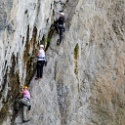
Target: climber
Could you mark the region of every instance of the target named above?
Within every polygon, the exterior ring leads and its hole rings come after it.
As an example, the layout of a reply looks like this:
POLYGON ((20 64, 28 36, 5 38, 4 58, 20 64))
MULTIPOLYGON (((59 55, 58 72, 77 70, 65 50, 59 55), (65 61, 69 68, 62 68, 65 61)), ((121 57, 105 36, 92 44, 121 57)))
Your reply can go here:
POLYGON ((40 45, 40 49, 37 55, 38 58, 37 63, 37 75, 35 79, 35 80, 39 80, 37 79, 42 78, 43 74, 43 66, 45 65, 46 67, 47 62, 45 58, 45 56, 44 45, 40 45))
POLYGON ((20 93, 22 96, 23 94, 23 97, 17 101, 16 105, 16 109, 15 114, 17 114, 19 110, 20 106, 23 106, 23 122, 27 122, 30 120, 28 119, 27 118, 27 110, 30 110, 31 106, 30 101, 30 93, 27 86, 24 86, 21 92, 20 93))
POLYGON ((58 44, 60 44, 62 40, 63 34, 63 33, 65 30, 64 24, 65 20, 65 17, 63 12, 60 12, 60 14, 59 18, 55 21, 54 22, 54 26, 57 33, 59 33, 59 39, 58 44))

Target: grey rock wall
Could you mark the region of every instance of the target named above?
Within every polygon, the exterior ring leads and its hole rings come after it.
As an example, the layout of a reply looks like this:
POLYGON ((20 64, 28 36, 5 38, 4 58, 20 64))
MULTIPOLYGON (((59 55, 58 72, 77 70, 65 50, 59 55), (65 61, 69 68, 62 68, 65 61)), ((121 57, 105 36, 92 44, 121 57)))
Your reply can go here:
POLYGON ((124 47, 124 26, 125 8, 124 10, 125 5, 124 1, 114 1, 79 1, 77 8, 75 12, 76 12, 72 21, 72 25, 70 31, 68 35, 69 41, 67 45, 72 45, 72 52, 77 42, 80 48, 79 52, 78 71, 78 79, 80 91, 78 91, 80 95, 79 98, 81 99, 77 102, 81 102, 81 106, 77 109, 76 113, 73 113, 75 117, 72 117, 72 123, 70 120, 70 124, 88 124, 107 125, 124 124, 124 84, 124 53, 123 55, 124 47), (73 120, 77 117, 78 115, 78 120, 73 120), (83 99, 86 98, 86 100, 83 99))
MULTIPOLYGON (((11 69, 13 66, 15 74, 18 68, 18 71, 19 82, 22 86, 26 81, 30 81, 30 90, 32 98, 32 109, 29 113, 30 121, 25 125, 98 125, 124 125, 125 123, 124 117, 125 101, 124 97, 125 93, 124 86, 125 88, 124 78, 125 80, 124 71, 124 67, 125 59, 124 61, 125 23, 125 0, 92 0, 80 0, 58 1, 25 1, 13 1, 10 17, 14 21, 13 25, 14 33, 9 34, 8 30, 2 29, 0 40, 2 41, 1 53, 3 54, 3 58, 0 62, 4 68, 5 63, 4 55, 6 44, 3 40, 9 39, 13 40, 9 45, 11 44, 11 56, 13 52, 18 61, 15 61, 15 68, 10 58, 7 62, 11 69), (52 34, 51 43, 46 53, 48 62, 47 67, 44 67, 44 75, 42 79, 37 81, 34 80, 35 74, 34 70, 35 68, 35 57, 32 61, 30 57, 29 60, 34 62, 29 64, 23 57, 28 58, 28 54, 33 55, 36 48, 38 48, 38 44, 44 36, 48 34, 51 25, 54 19, 58 17, 58 11, 63 8, 66 15, 66 30, 63 41, 60 46, 55 45, 58 38, 58 34, 52 34), (30 79, 26 78, 29 72, 33 72, 30 79), (29 66, 34 68, 27 70, 29 66), (54 9, 55 16, 52 15, 54 9), (25 39, 20 38, 20 34, 25 39), (16 56, 18 52, 20 56, 16 56), (15 14, 15 10, 18 9, 15 14), (27 28, 28 24, 30 28, 27 28), (14 46, 14 45, 16 45, 16 50, 14 46)), ((21 121, 21 114, 17 117, 14 118, 12 111, 12 105, 10 108, 8 116, 1 125, 14 124, 18 125, 21 121), (12 120, 12 123, 9 121, 12 120)), ((4 89, 8 90, 9 85, 1 77, 1 84, 8 86, 4 89)), ((5 104, 1 103, 1 112, 5 104)), ((3 100, 5 96, 2 96, 1 100, 3 100)), ((6 81, 10 80, 8 76, 6 81)), ((3 69, 1 67, 1 75, 3 69)), ((7 47, 6 51, 9 51, 7 47)), ((2 90, 2 92, 8 92, 2 90)))

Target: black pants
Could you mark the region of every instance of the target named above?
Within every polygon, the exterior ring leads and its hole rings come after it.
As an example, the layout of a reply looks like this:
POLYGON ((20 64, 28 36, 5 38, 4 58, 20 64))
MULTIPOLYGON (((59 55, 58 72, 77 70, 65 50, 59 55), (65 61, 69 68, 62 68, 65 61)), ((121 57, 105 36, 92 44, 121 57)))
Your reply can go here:
POLYGON ((59 25, 59 41, 61 44, 62 39, 63 35, 62 37, 63 33, 63 27, 60 27, 59 25))
POLYGON ((59 33, 59 42, 61 43, 63 35, 63 33, 65 30, 66 29, 62 26, 57 25, 59 24, 54 23, 55 30, 59 33))
POLYGON ((58 29, 58 23, 57 25, 55 21, 54 23, 54 26, 57 33, 59 32, 58 29))
POLYGON ((42 78, 43 74, 43 67, 45 63, 45 61, 43 60, 41 61, 37 61, 37 76, 38 78, 42 78))

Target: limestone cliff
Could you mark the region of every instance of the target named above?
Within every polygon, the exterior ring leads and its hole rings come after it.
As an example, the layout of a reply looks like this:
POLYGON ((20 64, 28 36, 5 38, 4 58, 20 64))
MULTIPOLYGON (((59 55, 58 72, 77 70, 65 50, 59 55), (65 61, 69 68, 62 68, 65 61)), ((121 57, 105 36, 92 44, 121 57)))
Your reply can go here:
POLYGON ((16 118, 13 114, 14 101, 17 97, 21 85, 29 85, 32 97, 32 109, 29 113, 30 121, 25 125, 102 125, 125 125, 125 81, 125 70, 124 72, 125 64, 125 0, 55 0, 19 0, 21 1, 13 0, 0 0, 0 7, 1 8, 0 15, 0 60, 0 125, 18 125, 21 120, 21 114, 16 118), (44 75, 41 80, 35 81, 34 79, 36 68, 36 60, 35 55, 40 43, 43 43, 46 47, 46 52, 48 63, 47 67, 44 67, 44 75), (64 10, 66 18, 66 30, 63 41, 59 47, 55 44, 59 36, 54 32, 53 25, 54 19, 58 17, 58 10, 64 10))

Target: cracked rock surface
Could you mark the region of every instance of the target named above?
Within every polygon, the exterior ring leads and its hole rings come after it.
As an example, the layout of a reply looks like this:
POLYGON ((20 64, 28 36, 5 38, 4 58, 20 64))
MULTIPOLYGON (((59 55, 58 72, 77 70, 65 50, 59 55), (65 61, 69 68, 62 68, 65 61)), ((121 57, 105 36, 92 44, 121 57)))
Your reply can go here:
POLYGON ((32 100, 32 108, 29 114, 30 121, 23 125, 99 125, 125 125, 125 81, 125 24, 125 0, 74 0, 32 0, 26 1, 22 0, 18 1, 17 0, 3 1, 0 2, 1 7, 0 18, 0 50, 1 54, 0 69, 0 81, 1 87, 0 98, 0 125, 18 125, 22 121, 21 114, 17 117, 14 117, 13 112, 13 101, 16 97, 20 85, 24 85, 25 83, 29 83, 32 100), (51 25, 58 16, 58 11, 63 9, 66 17, 66 29, 63 40, 60 46, 56 45, 58 34, 53 33, 50 40, 51 41, 46 53, 48 63, 44 70, 43 79, 36 81, 34 80, 35 74, 35 68, 36 60, 34 56, 39 44, 43 39, 43 35, 46 40, 50 29, 51 25), (55 16, 52 15, 54 10, 55 16), (16 85, 16 88, 12 87, 16 85))

